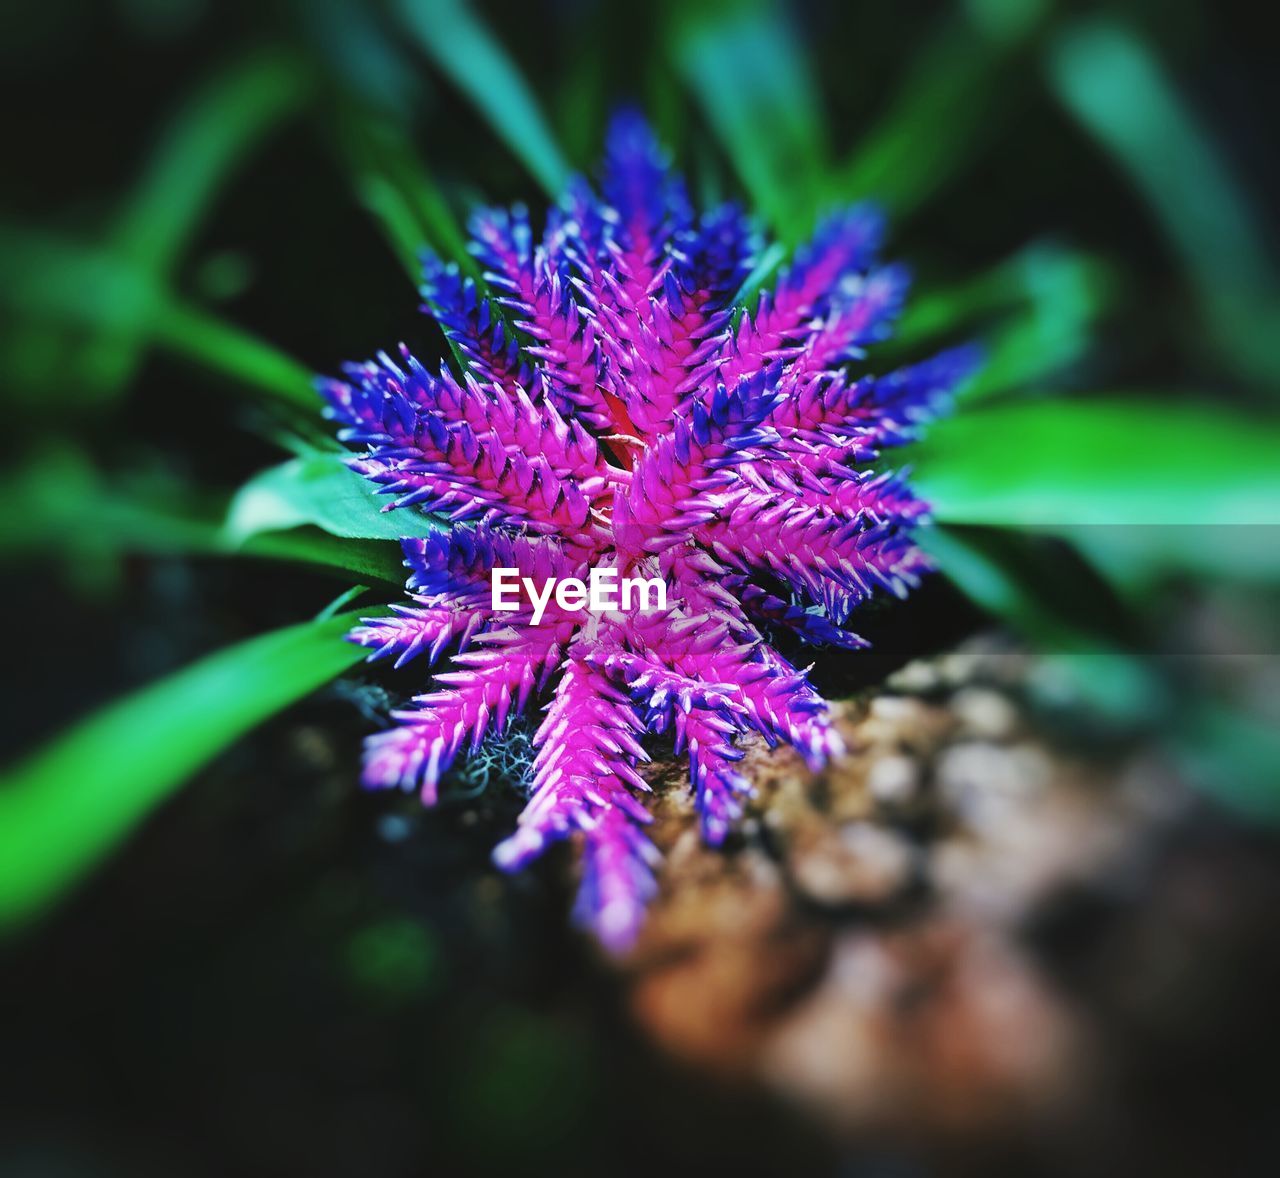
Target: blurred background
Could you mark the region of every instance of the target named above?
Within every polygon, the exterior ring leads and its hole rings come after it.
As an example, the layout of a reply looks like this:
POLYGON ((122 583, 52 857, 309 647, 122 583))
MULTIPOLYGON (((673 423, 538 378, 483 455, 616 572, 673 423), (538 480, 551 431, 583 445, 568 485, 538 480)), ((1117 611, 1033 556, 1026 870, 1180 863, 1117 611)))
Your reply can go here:
POLYGON ((0 201, 0 386, 6 418, 0 525, 8 629, 0 807, 0 1172, 23 1176, 465 1174, 522 1168, 591 1175, 725 1167, 743 1174, 1274 1174, 1278 986, 1280 585, 1280 280, 1277 276, 1277 78, 1267 11, 1251 3, 994 0, 900 5, 298 0, 9 0, 0 11, 8 160, 0 201), (328 446, 311 377, 405 339, 425 359, 446 351, 415 294, 418 249, 459 257, 469 207, 521 200, 539 215, 571 170, 592 171, 609 111, 623 102, 647 112, 702 203, 739 195, 780 243, 756 276, 761 286, 825 207, 872 197, 891 215, 890 253, 911 264, 916 295, 882 363, 976 336, 990 359, 958 410, 908 456, 938 519, 923 540, 943 571, 907 603, 868 612, 869 654, 820 656, 813 672, 854 751, 820 778, 784 754, 750 753, 759 796, 751 821, 723 855, 699 848, 675 762, 656 764, 663 892, 636 953, 613 962, 569 927, 571 855, 509 880, 487 858, 523 803, 513 762, 497 756, 457 777, 437 810, 356 789, 360 741, 421 678, 354 669, 335 612, 397 599, 395 545, 363 516, 347 518, 280 465, 328 446))

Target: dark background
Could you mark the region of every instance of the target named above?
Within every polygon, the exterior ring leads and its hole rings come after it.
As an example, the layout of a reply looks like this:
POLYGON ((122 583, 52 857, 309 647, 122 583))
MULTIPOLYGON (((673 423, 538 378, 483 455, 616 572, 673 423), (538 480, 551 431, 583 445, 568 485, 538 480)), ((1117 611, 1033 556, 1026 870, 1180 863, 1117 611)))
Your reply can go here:
MULTIPOLYGON (((432 813, 355 790, 359 744, 381 689, 412 690, 413 682, 357 674, 257 731, 163 809, 52 919, 5 949, 0 1007, 0 1170, 20 1176, 446 1174, 516 1168, 573 1174, 731 1168, 740 1173, 1102 1172, 1122 1158, 1128 1172, 1272 1173, 1280 1144, 1263 1123, 1276 1035, 1263 1003, 1279 972, 1274 940, 1251 942, 1238 964, 1248 1001, 1189 1042, 1134 1042, 1131 1120, 1088 1122, 1100 1143, 1085 1165, 1051 1139, 968 1143, 943 1150, 909 1141, 839 1143, 764 1095, 682 1070, 641 1039, 623 1012, 619 980, 564 922, 568 896, 558 860, 511 881, 488 869, 488 849, 521 805, 512 789, 432 813)), ((311 46, 323 5, 8 0, 0 14, 0 100, 6 113, 3 216, 91 235, 139 173, 167 117, 214 64, 254 43, 311 46)), ((1252 403, 1258 396, 1178 329, 1192 314, 1176 264, 1126 182, 1046 93, 1031 55, 1010 65, 984 139, 942 196, 901 224, 892 243, 926 285, 975 273, 1046 233, 1111 258, 1137 295, 1105 326, 1077 381, 1252 403)), ((265 563, 186 559, 81 560, 71 551, 5 571, 7 760, 93 707, 234 639, 315 614, 342 586, 265 563)), ((334 164, 322 119, 305 115, 275 132, 221 194, 185 256, 177 283, 320 372, 404 338, 425 356, 441 347, 399 265, 334 164)), ((104 471, 145 470, 226 489, 279 458, 254 406, 177 360, 149 354, 118 405, 74 396, 75 371, 36 386, 10 365, 5 453, 10 464, 60 437, 85 442, 104 471)), ((1261 210, 1273 208, 1280 189, 1274 138, 1278 78, 1264 5, 1154 2, 1109 5, 1148 35, 1261 210)), ((650 102, 660 49, 646 6, 486 3, 483 11, 556 118, 557 85, 585 55, 598 60, 611 99, 650 102)), ((841 155, 950 9, 940 4, 798 4, 792 12, 813 57, 841 155)), ((452 86, 418 61, 415 138, 433 172, 460 192, 539 203, 531 182, 452 86)), ((1268 836, 1221 844, 1209 817, 1202 856, 1224 855, 1241 902, 1280 895, 1268 836)), ((928 589, 928 622, 911 628, 887 663, 939 649, 979 625, 977 614, 942 584, 928 589)), ((590 166, 607 108, 574 119, 573 164, 590 166)), ((707 135, 696 119, 676 122, 684 163, 707 135)))

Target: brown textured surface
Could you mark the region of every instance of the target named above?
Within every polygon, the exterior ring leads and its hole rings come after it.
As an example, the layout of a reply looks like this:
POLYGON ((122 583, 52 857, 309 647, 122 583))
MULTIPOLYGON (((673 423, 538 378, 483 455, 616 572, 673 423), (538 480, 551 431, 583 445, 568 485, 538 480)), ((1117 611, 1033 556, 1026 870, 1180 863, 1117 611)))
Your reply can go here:
POLYGON ((1136 757, 1089 758, 1054 745, 1020 702, 1033 664, 1020 655, 979 650, 905 667, 884 689, 840 706, 837 721, 850 751, 820 774, 809 772, 795 753, 753 745, 744 763, 758 793, 741 836, 722 853, 703 847, 678 764, 657 767, 654 837, 666 856, 660 896, 638 949, 621 965, 633 1018, 662 1049, 699 1069, 772 1091, 840 1132, 895 1129, 983 1135, 1064 1109, 1087 1080, 1094 1058, 1089 1029, 1052 985, 1024 943, 1022 927, 1040 907, 1074 884, 1111 873, 1143 847, 1181 807, 1179 788, 1161 776, 1158 795, 1143 785, 1152 767, 1136 757))

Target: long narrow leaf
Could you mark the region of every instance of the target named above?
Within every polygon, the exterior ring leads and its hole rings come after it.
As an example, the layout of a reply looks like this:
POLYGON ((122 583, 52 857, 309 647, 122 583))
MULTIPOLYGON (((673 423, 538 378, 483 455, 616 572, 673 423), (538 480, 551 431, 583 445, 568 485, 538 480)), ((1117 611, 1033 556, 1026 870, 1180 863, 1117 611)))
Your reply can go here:
MULTIPOLYGON (((128 197, 108 242, 109 251, 127 260, 160 289, 166 289, 182 251, 234 169, 275 126, 300 107, 310 88, 311 75, 297 59, 279 51, 257 51, 221 69, 190 98, 165 130, 134 192, 128 197)), ((88 342, 78 364, 88 385, 108 391, 118 390, 133 375, 147 339, 141 324, 135 330, 98 337, 88 342)))
POLYGON ((918 291, 909 301, 891 339, 877 349, 877 353, 907 351, 955 334, 983 321, 1012 312, 1031 312, 1037 319, 1068 318, 1077 321, 1090 321, 1108 308, 1116 292, 1117 280, 1112 268, 1099 258, 1048 242, 1034 242, 986 272, 955 285, 918 291))
POLYGON ((0 226, 0 255, 5 263, 0 283, 0 300, 33 320, 96 330, 108 336, 147 338, 202 366, 315 414, 321 406, 308 369, 267 343, 201 309, 170 296, 138 267, 109 252, 31 230, 0 226))
POLYGON ((368 481, 349 469, 339 453, 319 452, 296 458, 259 474, 237 491, 228 513, 227 532, 237 543, 251 536, 311 524, 341 538, 396 540, 406 537, 425 537, 441 529, 441 524, 416 510, 384 511, 389 499, 377 495, 368 481))
POLYGON ((1103 649, 1111 643, 1138 638, 1139 625, 1093 568, 1069 547, 1054 538, 999 528, 935 525, 921 529, 918 541, 944 573, 978 606, 1017 629, 1046 651, 1072 652, 1103 649))
POLYGON ((154 276, 168 275, 179 254, 232 170, 282 118, 298 109, 310 89, 311 76, 299 60, 279 51, 258 51, 220 70, 181 108, 164 134, 134 192, 123 210, 113 238, 115 251, 142 265, 154 276))
POLYGON ((951 28, 921 53, 878 122, 859 139, 849 159, 832 178, 828 200, 873 199, 887 206, 897 218, 903 218, 941 190, 966 165, 976 160, 979 148, 998 123, 1001 113, 1014 105, 1010 68, 1012 43, 994 41, 964 28, 951 28))
POLYGON ((933 504, 937 518, 946 522, 1026 526, 1087 525, 1280 525, 1280 433, 1274 424, 1191 407, 1131 399, 1045 400, 964 412, 935 424, 910 453, 916 489, 933 504))
POLYGON ((303 697, 359 660, 361 652, 340 640, 356 615, 346 614, 273 632, 228 648, 162 680, 83 721, 0 779, 0 931, 10 932, 49 906, 115 847, 155 808, 214 756, 263 720, 303 697))
POLYGON ((1069 540, 1116 583, 1137 589, 1169 570, 1275 583, 1280 577, 1280 435, 1274 424, 1185 406, 1130 400, 1030 402, 965 412, 938 424, 907 456, 915 465, 914 484, 943 523, 985 524, 1048 531, 1069 540))
POLYGON ((395 6, 406 28, 437 66, 471 101, 513 153, 521 160, 550 197, 558 197, 568 176, 568 168, 530 88, 500 43, 464 0, 395 0, 395 6))
POLYGON ((1149 206, 1194 282, 1225 358, 1272 390, 1280 384, 1280 276, 1267 260, 1266 233, 1196 114, 1181 97, 1153 54, 1137 35, 1114 21, 1098 20, 1073 24, 1058 37, 1049 58, 1049 80, 1063 105, 1115 160, 1149 206))
POLYGON ((331 571, 400 584, 404 575, 398 545, 381 540, 338 537, 315 526, 297 526, 236 537, 224 525, 228 505, 223 497, 199 498, 167 483, 129 489, 105 485, 82 458, 72 453, 46 455, 0 484, 0 560, 11 562, 42 556, 74 562, 126 554, 212 556, 240 555, 294 561, 331 571))
POLYGON ((826 138, 820 104, 799 41, 783 14, 771 3, 754 3, 723 11, 706 11, 695 5, 673 24, 671 52, 677 69, 697 98, 755 204, 780 235, 792 245, 807 233, 817 208, 826 166, 826 138))
POLYGON ((402 127, 393 119, 353 104, 340 110, 338 122, 338 146, 358 198, 377 219, 415 288, 421 279, 420 253, 425 245, 459 266, 462 271, 480 282, 481 275, 447 199, 424 167, 402 127))

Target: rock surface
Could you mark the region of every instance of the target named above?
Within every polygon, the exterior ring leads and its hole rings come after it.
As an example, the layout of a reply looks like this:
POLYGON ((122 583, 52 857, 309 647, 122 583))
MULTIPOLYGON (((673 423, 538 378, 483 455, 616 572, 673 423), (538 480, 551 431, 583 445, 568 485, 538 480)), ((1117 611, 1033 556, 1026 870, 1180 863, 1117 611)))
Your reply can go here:
POLYGON ((980 646, 902 669, 885 689, 838 706, 838 723, 849 753, 816 775, 791 751, 752 745, 743 764, 757 795, 738 841, 722 852, 703 847, 678 764, 657 766, 654 838, 665 854, 660 896, 636 951, 620 963, 634 1020, 663 1050, 700 1069, 771 1090, 839 1132, 903 1128, 942 1134, 983 1134, 1063 1109, 1088 1081, 1096 1061, 1089 1030, 1047 980, 1021 935, 1038 910, 1066 888, 1113 872, 1155 838, 1179 808, 1176 783, 1161 812, 1144 805, 1130 784, 1143 768, 1134 758, 1065 750, 1026 704, 1027 658, 980 646))

